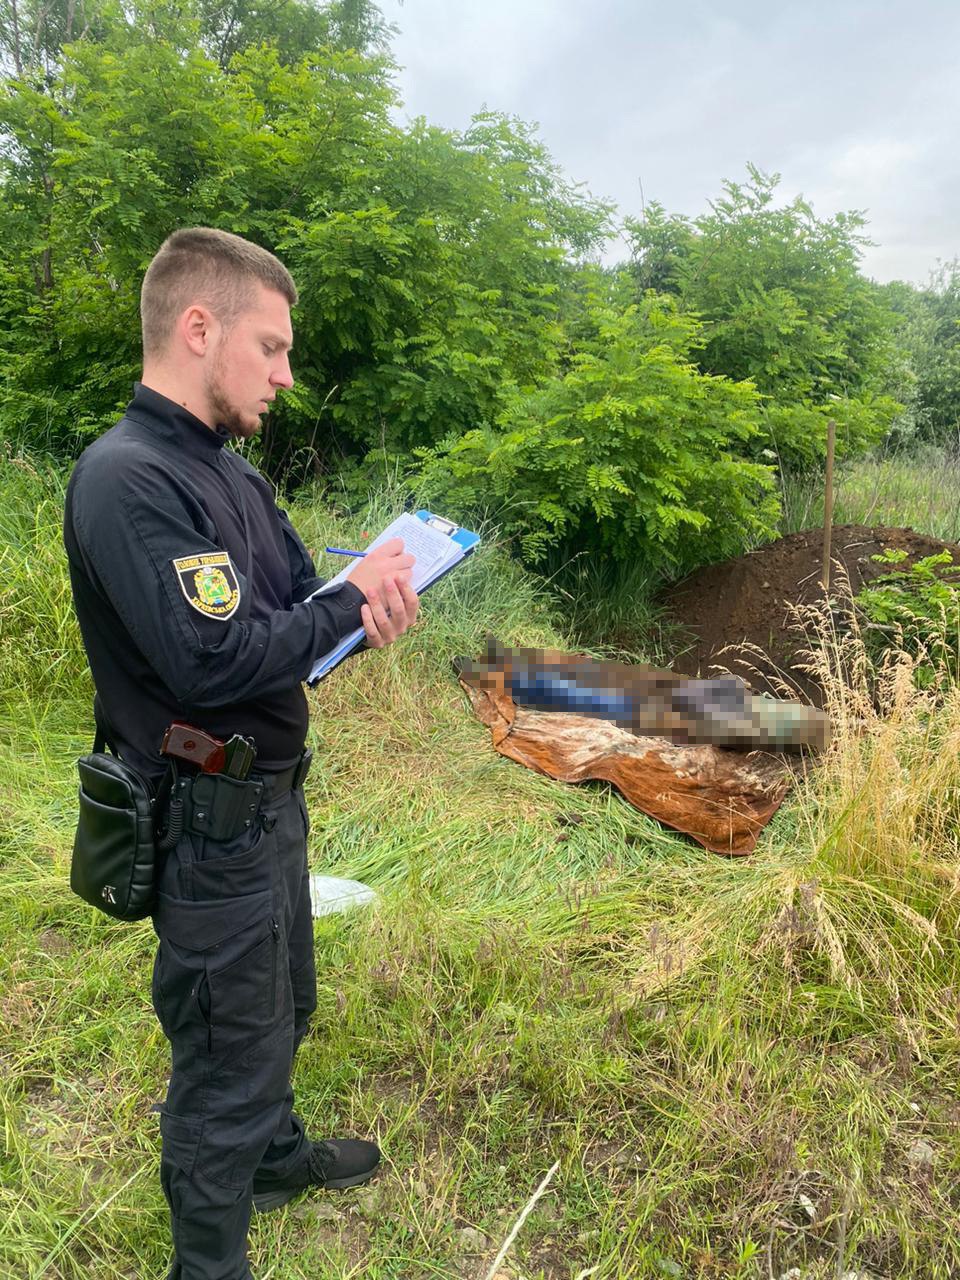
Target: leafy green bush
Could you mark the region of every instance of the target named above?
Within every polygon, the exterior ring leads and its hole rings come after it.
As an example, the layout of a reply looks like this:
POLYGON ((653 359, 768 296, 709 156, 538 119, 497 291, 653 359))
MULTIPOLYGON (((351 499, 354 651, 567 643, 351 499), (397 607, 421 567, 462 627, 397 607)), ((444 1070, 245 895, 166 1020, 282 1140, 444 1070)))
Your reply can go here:
POLYGON ((495 425, 479 427, 420 454, 423 494, 452 511, 490 510, 503 530, 517 538, 525 559, 536 563, 554 546, 572 554, 581 551, 680 570, 736 553, 749 542, 773 535, 778 512, 771 469, 739 456, 760 429, 759 398, 751 385, 702 375, 688 359, 699 337, 699 325, 668 300, 650 295, 642 305, 619 308, 596 296, 587 300, 586 311, 592 330, 573 350, 568 371, 551 379, 535 392, 516 388, 495 425))
MULTIPOLYGON (((916 678, 921 686, 931 683, 938 669, 947 670, 953 679, 957 678, 960 653, 960 579, 951 552, 946 550, 919 560, 907 569, 895 568, 877 578, 858 592, 854 602, 867 621, 865 632, 868 651, 878 663, 893 645, 922 660, 916 668, 916 678)), ((904 550, 888 548, 875 561, 893 566, 901 565, 908 555, 904 550)))

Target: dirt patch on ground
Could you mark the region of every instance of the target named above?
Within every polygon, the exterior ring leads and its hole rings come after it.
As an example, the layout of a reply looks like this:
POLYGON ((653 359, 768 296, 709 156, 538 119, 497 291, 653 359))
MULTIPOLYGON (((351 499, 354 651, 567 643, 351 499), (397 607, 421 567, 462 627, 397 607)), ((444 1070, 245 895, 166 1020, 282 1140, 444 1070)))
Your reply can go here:
MULTIPOLYGON (((796 668, 807 643, 791 616, 791 605, 811 604, 822 599, 823 530, 817 529, 795 533, 731 561, 703 568, 665 592, 661 601, 682 629, 672 669, 687 675, 708 675, 716 664, 744 677, 755 688, 784 695, 780 681, 786 677, 803 697, 819 703, 820 691, 812 680, 796 668), (759 661, 752 648, 760 649, 767 658, 759 661)), ((960 565, 960 546, 916 533, 912 529, 847 525, 833 528, 831 553, 834 564, 842 564, 852 592, 888 569, 871 558, 890 547, 907 552, 904 567, 947 548, 960 565)), ((834 567, 831 584, 843 582, 834 567)))

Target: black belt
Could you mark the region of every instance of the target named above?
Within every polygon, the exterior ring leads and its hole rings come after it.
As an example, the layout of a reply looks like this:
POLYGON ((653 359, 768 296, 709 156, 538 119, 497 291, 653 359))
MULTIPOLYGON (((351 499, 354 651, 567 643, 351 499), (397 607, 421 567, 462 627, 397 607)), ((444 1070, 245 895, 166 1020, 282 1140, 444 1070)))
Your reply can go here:
POLYGON ((309 771, 312 761, 312 749, 306 749, 296 763, 284 770, 275 772, 254 767, 250 776, 252 780, 261 781, 273 797, 289 790, 295 790, 301 787, 309 771))
MULTIPOLYGON (((257 767, 256 762, 244 781, 257 783, 267 787, 272 795, 280 794, 288 790, 294 790, 302 786, 311 766, 313 753, 311 749, 306 749, 296 763, 282 770, 275 770, 264 767, 257 767)), ((217 774, 204 775, 199 767, 190 763, 184 763, 177 761, 177 773, 180 778, 189 780, 203 776, 216 777, 217 774)))

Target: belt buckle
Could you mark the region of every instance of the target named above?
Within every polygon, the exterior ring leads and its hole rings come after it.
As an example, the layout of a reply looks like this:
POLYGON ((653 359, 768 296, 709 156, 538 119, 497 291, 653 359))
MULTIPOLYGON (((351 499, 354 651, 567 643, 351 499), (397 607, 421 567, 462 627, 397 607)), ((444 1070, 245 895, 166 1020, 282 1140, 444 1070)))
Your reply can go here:
POLYGON ((295 767, 290 786, 292 791, 301 788, 308 774, 312 761, 313 751, 309 748, 304 750, 299 761, 295 767))

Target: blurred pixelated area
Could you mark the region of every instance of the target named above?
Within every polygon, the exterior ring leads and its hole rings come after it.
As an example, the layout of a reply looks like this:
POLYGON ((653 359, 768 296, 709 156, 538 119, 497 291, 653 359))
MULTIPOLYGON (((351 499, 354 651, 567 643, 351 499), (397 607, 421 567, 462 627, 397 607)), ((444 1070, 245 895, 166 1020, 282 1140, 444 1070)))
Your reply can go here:
POLYGON ((518 706, 549 712, 563 712, 609 721, 634 734, 661 736, 678 745, 710 744, 719 746, 776 750, 823 749, 829 741, 830 725, 826 712, 802 703, 753 695, 743 679, 732 674, 701 680, 639 664, 632 665, 545 650, 503 647, 491 634, 481 659, 456 659, 456 672, 467 685, 507 692, 518 706))
POLYGON ((827 714, 813 707, 753 696, 744 681, 731 675, 703 681, 650 667, 594 660, 580 655, 533 649, 509 649, 489 635, 482 657, 456 659, 453 665, 480 719, 491 728, 493 744, 501 754, 556 779, 571 782, 602 778, 612 783, 635 807, 720 854, 748 854, 786 794, 794 771, 783 753, 823 749, 829 740, 830 728, 827 714))

